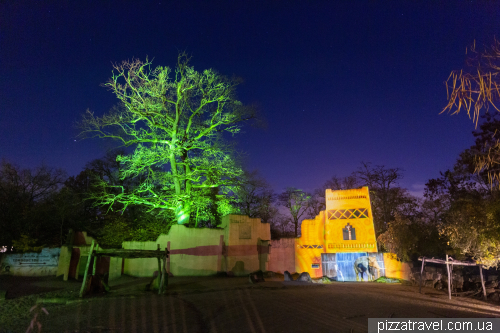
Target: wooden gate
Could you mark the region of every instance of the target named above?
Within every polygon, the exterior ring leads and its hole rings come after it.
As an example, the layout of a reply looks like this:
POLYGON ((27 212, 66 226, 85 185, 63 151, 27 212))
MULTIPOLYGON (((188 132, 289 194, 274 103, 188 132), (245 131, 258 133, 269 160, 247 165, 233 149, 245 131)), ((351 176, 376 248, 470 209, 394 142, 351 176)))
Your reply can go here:
POLYGON ((321 255, 323 276, 326 276, 330 278, 337 278, 336 253, 322 253, 321 255))

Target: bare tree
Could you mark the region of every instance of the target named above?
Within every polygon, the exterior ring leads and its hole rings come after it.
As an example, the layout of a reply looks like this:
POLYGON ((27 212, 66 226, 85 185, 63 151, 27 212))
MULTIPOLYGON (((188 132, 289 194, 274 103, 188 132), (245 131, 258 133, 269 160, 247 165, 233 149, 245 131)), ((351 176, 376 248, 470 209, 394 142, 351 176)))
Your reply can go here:
POLYGON ((384 166, 372 166, 371 163, 362 162, 362 165, 359 170, 355 173, 358 178, 360 183, 369 187, 371 198, 372 208, 374 215, 374 222, 377 233, 380 233, 385 231, 387 227, 387 223, 394 219, 394 214, 396 211, 401 194, 401 189, 397 186, 400 179, 403 178, 402 172, 403 170, 399 168, 387 168, 384 166))
POLYGON ((1 162, 0 169, 0 191, 6 193, 9 191, 15 191, 24 197, 29 205, 30 204, 47 197, 58 190, 59 186, 65 181, 67 176, 65 171, 48 167, 43 165, 32 170, 30 169, 20 169, 19 167, 4 160, 1 162))
POLYGON ((251 172, 245 171, 240 183, 240 184, 235 192, 237 197, 236 207, 239 208, 240 212, 250 217, 260 217, 263 223, 268 223, 277 212, 277 210, 273 204, 276 199, 276 197, 271 187, 264 178, 259 175, 258 171, 255 170, 251 172))
POLYGON ((127 147, 134 147, 133 153, 117 157, 121 167, 120 178, 135 177, 143 179, 133 190, 128 192, 118 186, 114 186, 120 193, 108 193, 110 185, 102 182, 103 191, 95 199, 111 208, 116 201, 125 208, 129 205, 141 205, 160 215, 167 211, 174 212, 178 224, 188 224, 192 214, 209 213, 214 203, 223 214, 232 210, 228 197, 235 179, 241 175, 242 171, 233 158, 230 147, 222 141, 222 133, 237 134, 244 122, 255 117, 255 107, 245 106, 236 98, 236 88, 240 80, 227 78, 210 69, 199 72, 189 65, 190 58, 182 52, 178 58, 177 66, 173 71, 168 67, 158 67, 152 70, 150 61, 142 62, 136 59, 115 64, 113 75, 105 86, 115 94, 121 104, 100 118, 88 111, 81 120, 82 136, 112 139, 127 147))
POLYGON ((294 225, 291 217, 281 213, 277 212, 273 217, 270 222, 271 226, 271 234, 273 239, 284 237, 289 237, 294 235, 294 225))
POLYGON ((281 204, 288 209, 294 225, 294 231, 295 237, 298 237, 298 227, 301 219, 307 212, 309 204, 310 198, 309 194, 299 189, 291 187, 287 187, 280 195, 279 193, 278 199, 281 204))
POLYGON ((326 207, 325 195, 326 189, 336 190, 340 190, 353 189, 359 187, 359 180, 354 173, 350 175, 345 177, 339 177, 335 175, 330 179, 325 182, 321 188, 315 189, 314 193, 311 197, 308 209, 309 215, 313 217, 319 215, 320 211, 324 210, 326 207))
POLYGON ((314 217, 320 214, 321 211, 325 210, 326 206, 325 197, 325 192, 320 189, 316 189, 314 193, 310 198, 307 207, 307 212, 310 217, 314 217))
MULTIPOLYGON (((353 189, 358 187, 360 186, 359 181, 359 180, 356 176, 356 174, 352 174, 350 175, 345 177, 341 177, 333 176, 330 180, 326 181, 323 187, 324 189, 339 190, 353 189)), ((323 193, 325 192, 324 190, 323 193)))
POLYGON ((64 181, 67 177, 65 171, 48 167, 43 165, 34 169, 23 169, 4 160, 0 164, 0 247, 7 246, 9 252, 12 246, 12 241, 20 238, 22 233, 29 235, 34 235, 44 227, 35 222, 39 211, 35 211, 35 206, 57 192, 64 181))
POLYGON ((60 240, 60 244, 62 247, 64 240, 64 231, 70 219, 78 213, 81 203, 79 199, 75 193, 71 189, 67 187, 63 187, 59 192, 53 194, 51 198, 52 203, 54 208, 55 214, 60 224, 59 234, 60 240))

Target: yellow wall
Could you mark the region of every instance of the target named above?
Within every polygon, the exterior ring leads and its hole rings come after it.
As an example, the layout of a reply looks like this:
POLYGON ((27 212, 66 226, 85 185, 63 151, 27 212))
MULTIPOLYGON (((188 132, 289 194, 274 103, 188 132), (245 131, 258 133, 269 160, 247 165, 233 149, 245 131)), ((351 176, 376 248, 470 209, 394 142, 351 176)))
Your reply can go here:
POLYGON ((410 280, 411 273, 411 269, 408 264, 397 260, 396 255, 391 253, 383 253, 385 269, 385 276, 391 278, 410 280))
POLYGON ((324 228, 325 212, 321 210, 320 214, 313 219, 303 220, 301 226, 301 237, 296 239, 295 246, 295 272, 308 272, 313 277, 322 277, 321 258, 321 253, 324 253, 324 228))
POLYGON ((68 247, 66 246, 61 246, 61 249, 60 254, 56 276, 60 276, 63 275, 63 280, 66 281, 68 280, 68 274, 71 258, 71 252, 70 252, 68 247))
POLYGON ((295 250, 295 271, 300 272, 308 272, 313 277, 322 277, 321 253, 364 252, 377 252, 377 247, 368 187, 363 187, 358 189, 342 190, 335 191, 327 189, 325 194, 326 198, 326 209, 313 219, 304 219, 301 226, 301 237, 296 239, 295 250), (343 240, 343 230, 348 223, 355 231, 356 239, 348 240, 343 240))
MULTIPOLYGON (((267 252, 270 239, 270 225, 261 222, 260 218, 251 218, 241 215, 228 215, 223 217, 221 227, 216 229, 200 228, 188 228, 182 225, 173 225, 168 235, 160 235, 156 241, 146 242, 123 242, 123 249, 133 249, 156 250, 159 243, 162 250, 167 247, 168 242, 170 242, 170 272, 175 276, 197 276, 212 275, 222 271, 237 275, 245 275, 257 270, 267 270, 269 258, 267 252), (180 250, 197 250, 197 255, 174 253, 180 250), (221 244, 221 236, 223 236, 223 244, 221 244)), ((133 276, 152 276, 153 272, 158 270, 157 258, 148 258, 146 259, 125 259, 124 268, 124 273, 133 276)))
POLYGON ((359 189, 333 191, 329 189, 326 190, 325 234, 326 253, 349 252, 377 252, 377 247, 368 187, 363 187, 359 189), (355 230, 357 240, 343 240, 343 235, 342 230, 348 222, 355 230), (364 218, 351 218, 362 212, 366 212, 364 218))
MULTIPOLYGON (((173 225, 168 235, 160 235, 156 241, 143 242, 133 241, 123 243, 123 249, 156 250, 159 243, 161 249, 166 248, 170 240, 170 251, 180 249, 185 249, 208 245, 218 246, 220 241, 220 236, 224 234, 224 229, 191 228, 181 225, 173 225)), ((217 263, 218 255, 204 256, 200 256, 181 254, 172 254, 170 257, 170 272, 175 276, 187 276, 191 275, 195 276, 199 276, 215 274, 218 270, 217 263)), ((153 277, 153 272, 158 270, 157 258, 141 258, 139 259, 125 259, 124 268, 124 274, 142 277, 153 277)))

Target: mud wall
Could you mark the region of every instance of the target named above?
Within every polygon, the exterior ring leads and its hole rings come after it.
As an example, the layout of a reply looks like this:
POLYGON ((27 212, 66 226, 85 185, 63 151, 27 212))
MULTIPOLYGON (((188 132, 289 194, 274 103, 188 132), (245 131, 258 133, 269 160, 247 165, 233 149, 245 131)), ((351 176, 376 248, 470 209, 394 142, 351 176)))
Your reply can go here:
MULTIPOLYGON (((205 228, 188 228, 182 225, 173 225, 168 235, 160 235, 156 241, 144 242, 123 242, 123 249, 132 249, 156 250, 159 243, 161 249, 167 248, 170 253, 167 263, 167 271, 175 276, 201 276, 212 275, 222 272, 238 276, 245 275, 257 270, 268 270, 270 231, 269 224, 261 223, 260 219, 239 215, 228 215, 223 218, 220 228, 213 229, 205 228)), ((145 277, 153 276, 154 272, 158 270, 157 258, 151 259, 124 259, 124 273, 132 276, 145 277)))
POLYGON ((291 273, 295 273, 295 238, 283 238, 276 240, 271 240, 270 245, 271 243, 270 252, 268 270, 270 271, 277 272, 282 274, 286 271, 291 273))

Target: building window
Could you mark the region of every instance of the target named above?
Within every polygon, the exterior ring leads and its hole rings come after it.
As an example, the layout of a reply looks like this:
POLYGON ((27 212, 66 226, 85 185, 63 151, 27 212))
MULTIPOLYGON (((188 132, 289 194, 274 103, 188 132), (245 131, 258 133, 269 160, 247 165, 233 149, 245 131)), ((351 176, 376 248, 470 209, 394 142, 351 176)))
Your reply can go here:
POLYGON ((351 223, 347 223, 347 225, 342 229, 343 233, 343 240, 356 240, 355 228, 354 228, 349 224, 351 223))

